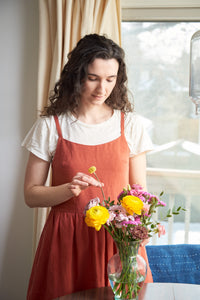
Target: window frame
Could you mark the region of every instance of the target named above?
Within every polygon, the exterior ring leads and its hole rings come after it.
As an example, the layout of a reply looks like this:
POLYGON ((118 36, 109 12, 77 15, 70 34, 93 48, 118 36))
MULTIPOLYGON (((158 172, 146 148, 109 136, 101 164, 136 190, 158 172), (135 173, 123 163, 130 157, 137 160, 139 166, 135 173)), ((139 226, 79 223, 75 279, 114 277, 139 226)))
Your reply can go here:
MULTIPOLYGON (((164 2, 163 0, 121 0, 121 11, 122 21, 137 22, 174 22, 200 22, 200 0, 169 0, 164 2)), ((195 188, 197 188, 200 176, 200 171, 189 170, 167 169, 151 167, 153 168, 147 167, 147 185, 151 187, 151 190, 157 194, 161 191, 159 190, 170 191, 169 206, 172 207, 175 203, 175 196, 180 189, 182 194, 184 194, 186 201, 185 207, 186 209, 184 224, 185 229, 184 232, 184 243, 189 244, 189 233, 192 232, 190 224, 191 220, 191 215, 192 193, 195 192, 195 188), (185 189, 185 183, 184 179, 191 180, 191 184, 187 184, 185 189), (159 181, 163 176, 167 179, 159 181), (192 187, 192 191, 187 188, 192 187)), ((174 229, 173 224, 174 222, 173 217, 168 220, 168 244, 173 244, 173 239, 174 229)), ((152 244, 157 244, 157 238, 155 234, 152 238, 152 244)))

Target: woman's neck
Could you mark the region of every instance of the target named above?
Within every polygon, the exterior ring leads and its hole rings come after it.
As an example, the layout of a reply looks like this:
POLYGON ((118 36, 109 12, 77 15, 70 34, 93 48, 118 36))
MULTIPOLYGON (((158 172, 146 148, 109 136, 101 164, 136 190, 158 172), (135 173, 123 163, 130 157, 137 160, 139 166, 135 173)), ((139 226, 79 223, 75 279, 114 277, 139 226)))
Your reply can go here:
POLYGON ((106 105, 92 107, 94 106, 85 108, 83 107, 79 107, 74 115, 76 118, 82 122, 89 124, 96 124, 104 122, 112 117, 113 113, 113 109, 109 107, 109 106, 105 104, 106 105))

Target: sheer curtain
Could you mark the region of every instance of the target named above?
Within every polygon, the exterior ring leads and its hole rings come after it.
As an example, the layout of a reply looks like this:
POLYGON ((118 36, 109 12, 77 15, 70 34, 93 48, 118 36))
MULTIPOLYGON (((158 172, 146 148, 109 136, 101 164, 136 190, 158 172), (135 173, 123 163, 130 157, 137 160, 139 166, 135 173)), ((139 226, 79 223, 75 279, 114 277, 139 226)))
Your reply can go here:
MULTIPOLYGON (((53 89, 55 83, 59 78, 61 71, 67 60, 67 55, 74 47, 80 38, 87 34, 93 33, 106 34, 108 38, 113 39, 116 43, 121 44, 121 0, 39 0, 39 53, 38 82, 37 109, 40 112, 48 103, 49 92, 53 89)), ((36 208, 34 212, 33 254, 35 252, 41 232, 49 212, 49 208, 36 208)), ((50 171, 46 185, 51 185, 51 173, 50 171)))

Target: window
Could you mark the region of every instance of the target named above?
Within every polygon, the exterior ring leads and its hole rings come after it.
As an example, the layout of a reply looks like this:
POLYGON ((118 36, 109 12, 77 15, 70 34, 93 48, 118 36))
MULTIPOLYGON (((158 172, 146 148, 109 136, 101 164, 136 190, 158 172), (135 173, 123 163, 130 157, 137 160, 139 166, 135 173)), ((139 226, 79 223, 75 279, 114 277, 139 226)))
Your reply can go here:
MULTIPOLYGON (((168 224, 166 224, 168 235, 157 240, 154 238, 153 243, 165 244, 168 243, 200 243, 200 203, 199 194, 200 190, 199 186, 200 178, 200 119, 195 117, 195 107, 189 97, 189 70, 190 40, 193 33, 200 29, 200 22, 170 21, 160 21, 150 20, 150 14, 147 22, 144 20, 138 21, 130 21, 130 12, 128 22, 122 22, 122 46, 125 50, 128 69, 129 87, 134 99, 135 110, 144 117, 145 122, 156 149, 147 155, 148 173, 148 189, 152 192, 158 193, 164 190, 164 195, 162 198, 169 206, 177 205, 186 206, 187 212, 170 220, 168 224)), ((142 17, 142 7, 140 13, 142 17)), ((143 9, 147 11, 148 7, 143 9)), ((155 18, 155 12, 152 17, 155 18)), ((187 21, 189 17, 187 14, 187 21)))

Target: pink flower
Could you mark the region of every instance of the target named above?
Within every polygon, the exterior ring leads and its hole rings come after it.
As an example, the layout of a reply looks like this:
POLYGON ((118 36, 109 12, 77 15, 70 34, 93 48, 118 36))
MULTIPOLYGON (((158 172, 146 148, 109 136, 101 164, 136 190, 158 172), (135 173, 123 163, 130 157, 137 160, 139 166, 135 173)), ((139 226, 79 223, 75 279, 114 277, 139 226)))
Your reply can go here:
MULTIPOLYGON (((133 215, 128 215, 128 219, 132 221, 135 221, 136 217, 132 216, 133 215)), ((140 219, 140 218, 139 217, 139 219, 140 219)))
POLYGON ((112 205, 114 206, 110 206, 109 211, 109 212, 112 211, 117 212, 115 213, 121 212, 125 214, 126 212, 125 208, 124 208, 120 205, 112 205))
POLYGON ((166 203, 162 201, 160 201, 160 199, 158 204, 164 206, 166 206, 166 203))
POLYGON ((117 222, 128 221, 129 220, 126 214, 122 213, 120 213, 116 215, 115 219, 117 222))
POLYGON ((126 221, 126 220, 122 222, 123 227, 124 226, 129 224, 136 225, 141 224, 140 217, 138 216, 134 217, 131 215, 128 216, 128 221, 126 221))
POLYGON ((142 210, 147 213, 149 212, 150 206, 150 205, 146 203, 145 202, 142 210))
POLYGON ((111 220, 110 221, 110 217, 108 221, 110 222, 114 220, 114 219, 119 223, 125 220, 128 221, 128 216, 127 218, 126 210, 120 205, 114 205, 109 208, 109 212, 111 216, 111 220))
POLYGON ((165 235, 166 232, 165 229, 164 225, 158 224, 158 236, 160 239, 161 235, 165 235))
POLYGON ((130 225, 128 224, 133 225, 137 225, 141 224, 141 221, 137 220, 131 220, 127 221, 124 221, 120 224, 123 224, 121 225, 127 227, 127 225, 130 225))

